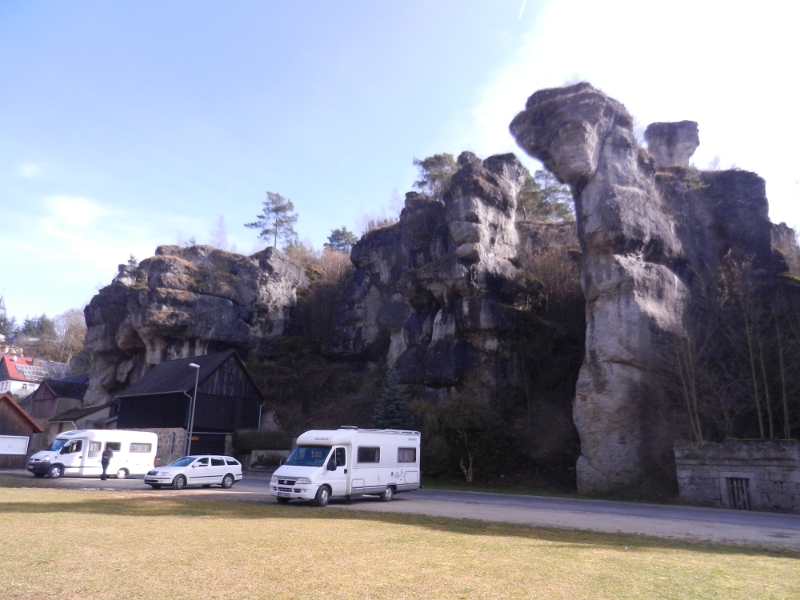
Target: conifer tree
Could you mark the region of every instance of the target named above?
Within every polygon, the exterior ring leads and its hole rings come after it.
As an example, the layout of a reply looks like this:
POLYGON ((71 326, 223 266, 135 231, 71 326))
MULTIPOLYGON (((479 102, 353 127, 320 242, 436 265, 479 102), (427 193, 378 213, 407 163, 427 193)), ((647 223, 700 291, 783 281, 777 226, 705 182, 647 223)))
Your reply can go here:
POLYGON ((409 399, 408 395, 404 393, 400 385, 398 372, 394 369, 390 369, 387 373, 387 380, 382 392, 380 400, 376 408, 375 415, 376 424, 379 428, 390 429, 398 429, 409 428, 409 422, 408 407, 409 399))
POLYGON ((259 234, 260 239, 272 242, 273 247, 277 248, 277 243, 279 238, 288 243, 296 240, 297 236, 294 227, 298 217, 294 212, 294 207, 291 201, 283 197, 279 193, 267 192, 267 201, 263 202, 262 214, 257 215, 257 221, 245 224, 245 227, 261 230, 259 234))

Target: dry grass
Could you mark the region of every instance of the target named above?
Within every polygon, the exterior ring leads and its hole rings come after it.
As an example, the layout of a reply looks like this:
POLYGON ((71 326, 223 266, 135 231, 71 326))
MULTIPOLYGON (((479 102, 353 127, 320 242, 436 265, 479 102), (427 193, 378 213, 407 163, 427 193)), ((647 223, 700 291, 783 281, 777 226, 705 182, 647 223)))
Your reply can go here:
POLYGON ((549 598, 800 598, 800 555, 675 542, 639 537, 580 533, 402 515, 365 513, 308 507, 132 493, 0 487, 0 565, 0 599, 101 598, 549 598))

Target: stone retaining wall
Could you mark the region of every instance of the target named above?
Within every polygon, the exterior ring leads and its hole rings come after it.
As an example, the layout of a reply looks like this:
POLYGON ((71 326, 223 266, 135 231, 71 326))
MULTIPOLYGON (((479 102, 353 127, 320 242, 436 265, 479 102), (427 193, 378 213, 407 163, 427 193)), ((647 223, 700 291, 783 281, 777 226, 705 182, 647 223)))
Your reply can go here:
POLYGON ((788 512, 800 512, 800 442, 793 440, 765 440, 751 441, 729 440, 721 444, 703 443, 675 442, 674 449, 678 481, 681 500, 691 504, 719 507, 788 512))

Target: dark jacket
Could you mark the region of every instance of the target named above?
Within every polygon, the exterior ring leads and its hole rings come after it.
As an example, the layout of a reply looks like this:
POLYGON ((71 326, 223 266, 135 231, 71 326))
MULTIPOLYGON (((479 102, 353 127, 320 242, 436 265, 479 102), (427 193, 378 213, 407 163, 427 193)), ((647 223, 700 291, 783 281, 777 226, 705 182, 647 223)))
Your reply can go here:
POLYGON ((113 452, 112 450, 107 448, 108 449, 104 450, 101 456, 101 462, 106 463, 108 463, 113 456, 113 452))

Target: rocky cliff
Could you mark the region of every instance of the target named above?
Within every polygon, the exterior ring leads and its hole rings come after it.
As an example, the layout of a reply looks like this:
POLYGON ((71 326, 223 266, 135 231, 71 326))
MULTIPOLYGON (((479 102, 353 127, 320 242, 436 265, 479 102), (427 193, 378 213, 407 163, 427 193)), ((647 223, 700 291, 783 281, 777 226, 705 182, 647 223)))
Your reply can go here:
POLYGON ((764 181, 755 174, 743 171, 698 172, 688 162, 699 142, 697 123, 655 123, 645 130, 649 150, 640 147, 633 133, 632 118, 623 105, 584 82, 573 86, 536 92, 509 127, 520 146, 539 160, 573 191, 582 253, 582 283, 587 309, 586 352, 576 388, 573 415, 581 438, 581 454, 577 466, 579 490, 589 492, 618 490, 644 482, 650 474, 668 471, 674 429, 659 371, 659 357, 672 338, 685 336, 684 328, 693 295, 701 292, 726 255, 746 257, 767 273, 786 271, 786 263, 772 248, 764 181))
POLYGON ((270 248, 248 257, 204 246, 187 247, 160 246, 153 257, 143 260, 138 266, 120 265, 119 274, 110 285, 102 289, 85 309, 87 328, 86 345, 93 352, 94 362, 85 403, 92 406, 109 400, 115 392, 124 389, 161 361, 204 354, 214 351, 233 348, 245 355, 251 351, 269 352, 270 342, 287 332, 298 286, 308 284, 301 268, 275 249, 270 248))
POLYGON ((458 157, 459 168, 441 204, 416 193, 409 193, 398 224, 367 233, 353 248, 351 258, 357 270, 345 293, 345 303, 337 318, 334 338, 327 349, 328 356, 385 359, 389 365, 398 369, 402 383, 424 386, 430 400, 472 376, 474 394, 485 394, 516 377, 509 348, 511 333, 522 327, 521 320, 540 300, 541 283, 514 263, 519 243, 514 221, 517 194, 523 182, 523 168, 514 155, 495 156, 482 161, 469 152, 458 157))

